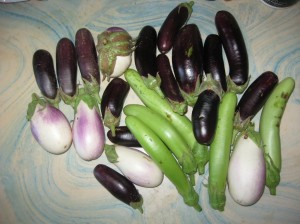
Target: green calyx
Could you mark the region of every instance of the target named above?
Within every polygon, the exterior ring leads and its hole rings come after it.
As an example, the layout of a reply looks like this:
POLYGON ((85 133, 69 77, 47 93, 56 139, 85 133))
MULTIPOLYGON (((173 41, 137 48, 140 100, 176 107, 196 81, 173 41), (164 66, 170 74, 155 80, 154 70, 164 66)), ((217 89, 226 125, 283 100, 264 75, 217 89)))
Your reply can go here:
POLYGON ((74 110, 75 114, 77 112, 77 108, 80 102, 82 101, 87 104, 90 109, 96 108, 97 111, 100 115, 99 106, 99 101, 100 97, 99 96, 99 92, 97 95, 93 94, 84 86, 84 87, 79 88, 77 97, 76 98, 74 102, 74 110))
MULTIPOLYGON (((93 97, 97 100, 99 104, 101 103, 101 99, 99 94, 100 90, 100 86, 95 77, 91 76, 91 81, 89 81, 83 78, 83 82, 84 84, 83 88, 84 88, 86 93, 92 95, 93 95, 93 97)), ((79 93, 77 89, 77 91, 77 96, 79 93)))
POLYGON ((74 108, 75 101, 78 94, 79 89, 79 85, 77 85, 76 89, 76 93, 72 96, 70 96, 64 93, 62 89, 60 87, 59 90, 59 94, 64 103, 73 107, 74 108))
POLYGON ((178 10, 179 12, 182 7, 186 7, 188 11, 188 16, 187 21, 188 21, 193 11, 193 8, 192 8, 194 4, 194 1, 189 1, 191 2, 184 2, 179 4, 179 8, 178 10))
POLYGON ((161 79, 159 75, 155 75, 157 76, 155 77, 149 74, 147 77, 141 76, 143 80, 143 81, 147 87, 148 88, 152 90, 153 90, 158 93, 159 96, 163 98, 165 97, 160 87, 161 83, 161 79))
POLYGON ((188 109, 188 105, 187 105, 186 101, 180 102, 169 99, 168 100, 170 103, 172 110, 177 113, 181 115, 182 115, 186 114, 188 109))
POLYGON ((249 75, 248 79, 245 84, 244 84, 240 86, 236 85, 231 79, 230 76, 227 76, 226 81, 227 79, 227 88, 228 90, 226 91, 230 91, 233 92, 237 94, 239 94, 243 93, 245 89, 246 89, 248 85, 250 80, 250 76, 249 75))
POLYGON ((112 113, 109 108, 106 108, 105 110, 105 114, 103 122, 106 127, 108 127, 111 131, 112 132, 112 136, 115 136, 115 127, 119 125, 120 123, 120 118, 122 117, 118 116, 120 117, 115 117, 112 113))
POLYGON ((118 161, 118 156, 116 152, 115 147, 116 146, 112 145, 105 144, 104 148, 105 154, 107 158, 110 163, 117 163, 118 161))
POLYGON ((136 202, 130 202, 130 204, 129 204, 132 208, 137 209, 142 213, 143 213, 143 208, 142 207, 143 203, 143 199, 141 195, 140 197, 140 201, 136 202))
POLYGON ((44 98, 40 97, 35 93, 33 93, 32 96, 32 100, 28 105, 26 118, 29 122, 30 121, 35 111, 36 107, 38 104, 42 106, 43 107, 45 107, 47 103, 47 102, 44 98))
POLYGON ((200 94, 204 91, 209 89, 210 90, 214 91, 219 97, 221 99, 224 93, 220 82, 214 79, 210 73, 206 75, 204 73, 203 78, 203 80, 200 85, 200 89, 199 94, 200 94))

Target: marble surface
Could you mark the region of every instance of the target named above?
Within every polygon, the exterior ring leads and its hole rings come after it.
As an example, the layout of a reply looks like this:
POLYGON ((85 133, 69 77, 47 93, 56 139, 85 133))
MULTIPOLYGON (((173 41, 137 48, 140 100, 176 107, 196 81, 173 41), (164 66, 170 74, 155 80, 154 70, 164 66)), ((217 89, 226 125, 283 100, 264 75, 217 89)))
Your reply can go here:
MULTIPOLYGON (((74 41, 75 32, 82 27, 88 28, 96 39, 97 34, 111 26, 125 27, 132 36, 136 36, 144 25, 152 25, 158 30, 167 15, 180 1, 138 0, 89 0, 81 1, 77 0, 67 1, 56 0, 40 1, 31 1, 13 4, 0 4, 0 136, 0 223, 107 223, 223 223, 300 223, 300 141, 299 137, 300 127, 300 72, 300 3, 285 9, 273 9, 256 0, 211 1, 195 0, 194 11, 188 23, 195 23, 199 26, 203 39, 210 33, 215 33, 214 16, 217 11, 222 9, 230 11, 237 19, 244 35, 249 55, 252 80, 267 69, 273 71, 282 79, 288 75, 296 79, 296 88, 287 106, 281 123, 282 155, 283 161, 280 184, 277 190, 277 196, 270 196, 267 188, 258 204, 248 207, 242 207, 233 202, 228 193, 225 211, 221 213, 210 208, 208 201, 208 193, 205 184, 207 176, 199 176, 195 187, 200 196, 200 203, 204 211, 200 213, 185 205, 172 184, 165 178, 162 185, 152 189, 137 187, 144 198, 144 215, 132 209, 110 195, 95 179, 92 172, 97 163, 105 163, 112 167, 103 156, 95 161, 87 162, 80 159, 72 146, 68 152, 58 156, 47 153, 33 139, 26 117, 27 104, 31 101, 31 94, 39 91, 34 78, 31 61, 34 51, 41 48, 47 49, 54 56, 56 45, 60 38, 67 37, 74 41)), ((73 120, 73 110, 61 103, 60 107, 69 120, 73 120)), ((131 91, 125 103, 138 102, 137 96, 131 91)), ((107 84, 106 80, 101 85, 100 95, 107 84)))

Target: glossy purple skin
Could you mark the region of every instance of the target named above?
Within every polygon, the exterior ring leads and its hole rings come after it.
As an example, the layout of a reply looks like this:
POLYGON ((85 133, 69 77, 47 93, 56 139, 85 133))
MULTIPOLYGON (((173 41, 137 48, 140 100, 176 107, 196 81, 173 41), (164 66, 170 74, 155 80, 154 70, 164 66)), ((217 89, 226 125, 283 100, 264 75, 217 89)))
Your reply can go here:
POLYGON ((110 129, 107 133, 107 136, 109 140, 113 143, 124 146, 131 147, 141 147, 140 143, 137 140, 134 136, 130 131, 127 126, 120 126, 115 128, 115 136, 112 135, 112 131, 110 129))
POLYGON ((79 156, 83 159, 87 161, 94 160, 98 158, 102 155, 104 149, 105 139, 105 133, 103 123, 101 117, 95 108, 91 109, 88 106, 85 102, 81 101, 78 106, 73 125, 72 129, 73 139, 74 146, 79 156))
POLYGON ((34 115, 31 117, 30 121, 31 131, 34 137, 39 144, 47 151, 54 154, 59 154, 63 153, 68 150, 71 145, 72 141, 72 137, 71 128, 69 122, 63 113, 58 109, 50 105, 43 107, 41 105, 37 105, 35 111, 34 115))
POLYGON ((106 29, 106 31, 111 32, 120 32, 125 31, 123 28, 119 27, 110 27, 106 29))

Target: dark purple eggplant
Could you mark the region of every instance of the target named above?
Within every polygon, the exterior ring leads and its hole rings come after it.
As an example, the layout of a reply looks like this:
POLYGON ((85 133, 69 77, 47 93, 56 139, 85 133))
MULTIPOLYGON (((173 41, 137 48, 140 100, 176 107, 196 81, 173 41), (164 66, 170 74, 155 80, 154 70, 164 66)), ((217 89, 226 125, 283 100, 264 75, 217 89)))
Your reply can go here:
POLYGON ((218 94, 214 90, 210 89, 206 89, 199 94, 197 101, 194 106, 192 112, 192 123, 194 135, 199 144, 210 145, 212 141, 214 136, 217 123, 218 108, 220 103, 220 98, 218 94))
POLYGON ((158 48, 161 53, 166 53, 172 49, 173 43, 180 28, 186 24, 189 19, 191 15, 193 10, 192 8, 195 2, 192 1, 188 2, 181 3, 174 8, 168 15, 162 25, 158 33, 158 37, 157 44, 158 48))
POLYGON ((238 24, 235 18, 232 14, 227 11, 222 10, 217 12, 215 18, 215 24, 219 35, 221 39, 224 50, 228 61, 229 67, 229 76, 230 78, 228 84, 228 88, 233 91, 237 93, 242 93, 247 87, 249 79, 249 64, 248 55, 244 39, 242 33, 238 24))
POLYGON ((57 44, 56 51, 56 69, 58 82, 60 89, 60 94, 63 100, 66 104, 72 104, 72 102, 76 96, 78 92, 77 79, 77 59, 75 47, 73 43, 70 39, 66 38, 61 38, 57 44))
POLYGON ((273 89, 278 83, 278 76, 272 72, 271 71, 268 71, 264 72, 253 81, 245 91, 238 103, 237 107, 236 108, 236 117, 237 115, 236 122, 237 122, 241 124, 248 121, 252 120, 252 119, 261 109, 265 103, 273 89))
POLYGON ((94 95, 100 103, 99 90, 100 92, 100 72, 98 64, 98 59, 94 39, 90 31, 85 28, 81 28, 76 32, 75 39, 75 46, 79 69, 81 74, 82 80, 84 81, 86 90, 94 95))
POLYGON ((110 129, 107 133, 108 140, 109 139, 112 143, 128 147, 141 147, 140 143, 137 140, 128 128, 127 126, 117 126, 119 127, 115 127, 115 133, 114 137, 113 134, 111 130, 110 129))
POLYGON ((194 105, 197 99, 200 89, 199 89, 203 74, 203 44, 200 32, 196 24, 188 24, 183 27, 179 31, 175 40, 172 52, 172 57, 173 69, 176 79, 181 90, 183 96, 189 105, 192 106, 194 105))
POLYGON ((109 167, 103 164, 98 164, 94 169, 93 173, 95 177, 101 185, 105 188, 115 197, 119 200, 131 206, 132 208, 137 209, 142 213, 143 213, 142 204, 143 206, 143 199, 136 188, 133 183, 126 178, 126 177, 109 167))
POLYGON ((58 92, 58 85, 52 57, 50 53, 46 50, 42 49, 39 49, 34 53, 32 62, 34 74, 35 76, 36 82, 41 92, 41 93, 46 99, 49 103, 57 106, 59 101, 58 92))
POLYGON ((177 113, 181 115, 185 114, 187 111, 187 104, 185 100, 182 95, 177 82, 174 76, 168 56, 164 54, 159 54, 157 57, 158 75, 160 76, 161 82, 160 88, 170 103, 173 110, 177 113))
POLYGON ((111 81, 110 81, 103 93, 102 97, 101 106, 101 112, 103 119, 104 125, 109 128, 112 132, 112 135, 115 136, 115 127, 119 125, 120 121, 120 118, 124 103, 130 89, 130 87, 128 83, 124 80, 120 78, 115 78, 111 81))
POLYGON ((227 88, 226 75, 222 51, 222 43, 219 36, 216 34, 209 34, 205 40, 204 45, 204 60, 203 64, 204 72, 207 74, 211 74, 213 79, 219 81, 221 85, 224 92, 226 92, 227 88))

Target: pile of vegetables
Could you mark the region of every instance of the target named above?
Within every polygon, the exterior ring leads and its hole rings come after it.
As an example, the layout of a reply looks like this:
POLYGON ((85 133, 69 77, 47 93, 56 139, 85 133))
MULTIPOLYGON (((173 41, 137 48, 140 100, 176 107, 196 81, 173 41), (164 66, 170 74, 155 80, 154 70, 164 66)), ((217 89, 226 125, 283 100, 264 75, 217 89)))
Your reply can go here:
POLYGON ((169 179, 187 205, 201 211, 200 201, 195 184, 195 175, 203 175, 208 165, 208 189, 210 207, 223 212, 226 202, 225 194, 227 186, 232 199, 245 207, 254 204, 260 199, 267 185, 271 195, 276 195, 276 188, 280 182, 281 159, 280 124, 287 102, 294 89, 295 81, 290 77, 279 80, 276 74, 267 70, 250 83, 248 55, 242 33, 234 16, 229 11, 218 11, 215 16, 216 34, 209 34, 203 42, 198 25, 187 23, 193 11, 193 1, 179 4, 169 13, 158 32, 150 25, 143 27, 135 39, 125 29, 118 27, 111 27, 99 34, 96 45, 90 31, 85 28, 79 29, 75 36, 75 45, 69 38, 63 38, 58 42, 56 52, 56 72, 52 57, 48 51, 40 49, 34 53, 32 63, 36 82, 40 90, 40 95, 34 93, 28 107, 27 116, 34 139, 47 151, 54 154, 64 154, 73 144, 78 156, 87 161, 96 160, 104 153, 109 163, 114 165, 118 171, 104 164, 97 165, 94 169, 94 176, 111 194, 123 202, 142 212, 143 199, 135 185, 147 188, 159 187, 165 177, 169 179), (74 109, 74 118, 72 126, 58 106, 61 100, 74 109), (143 103, 125 105, 126 98, 131 88, 143 103), (108 84, 101 97, 99 93, 101 83, 106 77, 108 84), (262 109, 258 128, 252 120, 262 109), (81 75, 81 82, 77 83, 77 64, 81 75), (136 69, 130 68, 133 53, 136 69), (226 76, 225 65, 226 60, 230 69, 226 76), (125 125, 120 126, 121 116, 124 116, 125 125), (192 110, 191 117, 187 115, 188 109, 192 110), (227 60, 223 58, 223 48, 227 60))

